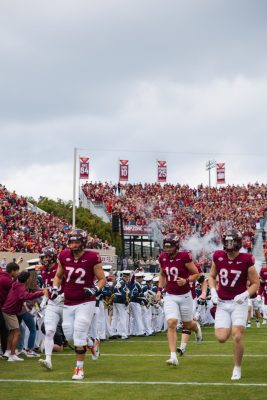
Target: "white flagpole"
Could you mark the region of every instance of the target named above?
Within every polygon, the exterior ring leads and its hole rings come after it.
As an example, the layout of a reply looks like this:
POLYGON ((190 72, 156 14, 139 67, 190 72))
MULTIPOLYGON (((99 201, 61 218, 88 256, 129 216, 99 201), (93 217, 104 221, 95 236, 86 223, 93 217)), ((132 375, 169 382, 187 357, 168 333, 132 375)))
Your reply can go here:
POLYGON ((77 153, 77 149, 75 146, 74 151, 74 161, 73 178, 73 205, 72 222, 72 228, 75 229, 76 219, 76 207, 75 209, 76 203, 75 205, 76 201, 76 165, 77 153))

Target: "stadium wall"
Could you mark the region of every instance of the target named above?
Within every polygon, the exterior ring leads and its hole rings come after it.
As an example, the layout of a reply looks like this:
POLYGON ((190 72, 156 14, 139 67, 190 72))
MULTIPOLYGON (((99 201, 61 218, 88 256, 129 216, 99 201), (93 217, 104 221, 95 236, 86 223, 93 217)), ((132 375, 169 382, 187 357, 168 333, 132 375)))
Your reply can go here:
MULTIPOLYGON (((38 253, 34 253, 4 252, 0 252, 0 261, 2 261, 4 257, 5 259, 6 257, 7 263, 13 261, 13 259, 18 260, 21 256, 23 259, 23 261, 20 265, 21 269, 25 269, 28 265, 27 261, 33 259, 39 258, 40 255, 38 253)), ((92 249, 92 251, 96 251, 100 253, 102 260, 103 265, 108 265, 106 264, 112 265, 114 269, 117 269, 117 256, 115 253, 115 248, 112 248, 108 250, 100 250, 92 249)))

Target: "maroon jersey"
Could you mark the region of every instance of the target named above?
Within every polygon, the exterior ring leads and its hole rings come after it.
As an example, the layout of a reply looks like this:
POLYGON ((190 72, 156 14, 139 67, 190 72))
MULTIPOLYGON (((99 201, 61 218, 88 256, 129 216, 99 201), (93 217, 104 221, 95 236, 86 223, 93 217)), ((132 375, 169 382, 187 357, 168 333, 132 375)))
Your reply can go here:
MULTIPOLYGON (((54 263, 50 269, 46 269, 45 266, 42 266, 40 273, 42 278, 43 284, 43 286, 49 289, 51 289, 53 286, 53 280, 56 274, 58 265, 57 263, 54 263)), ((62 279, 61 285, 59 289, 59 293, 61 294, 64 292, 65 278, 62 279)), ((49 299, 51 294, 49 290, 49 299)))
POLYGON ((221 300, 232 300, 237 295, 247 290, 247 286, 248 272, 249 267, 253 266, 255 261, 252 254, 244 253, 239 253, 237 257, 233 260, 228 259, 227 252, 220 250, 214 252, 213 258, 219 277, 218 295, 221 300))
POLYGON ((264 299, 264 304, 267 305, 267 281, 265 282, 260 284, 259 291, 258 289, 258 293, 261 297, 262 295, 264 299))
POLYGON ((162 273, 166 276, 166 285, 165 289, 167 293, 176 295, 180 295, 190 292, 190 287, 188 282, 183 286, 178 286, 177 281, 178 277, 186 279, 189 277, 190 273, 187 268, 185 264, 192 262, 192 257, 190 253, 185 251, 181 252, 177 252, 174 258, 170 259, 167 253, 164 252, 160 254, 159 258, 159 262, 161 266, 162 273))
POLYGON ((260 273, 259 275, 262 281, 265 282, 267 281, 267 266, 265 266, 261 268, 260 273))
POLYGON ((58 258, 64 270, 65 281, 64 292, 64 304, 69 305, 75 305, 91 301, 95 301, 95 297, 86 297, 84 289, 86 287, 93 287, 94 275, 94 266, 102 262, 99 253, 92 251, 85 251, 83 255, 77 260, 73 257, 72 253, 69 249, 65 249, 60 253, 58 258))

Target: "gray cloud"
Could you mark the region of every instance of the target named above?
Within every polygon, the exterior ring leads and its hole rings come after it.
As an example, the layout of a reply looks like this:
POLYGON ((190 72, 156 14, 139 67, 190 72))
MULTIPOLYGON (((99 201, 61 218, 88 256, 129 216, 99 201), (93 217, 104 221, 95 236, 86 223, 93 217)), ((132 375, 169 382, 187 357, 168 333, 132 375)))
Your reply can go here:
POLYGON ((134 181, 156 180, 155 161, 160 158, 168 160, 168 176, 171 181, 191 184, 208 183, 205 162, 210 159, 226 162, 228 183, 243 183, 266 180, 264 158, 267 141, 265 132, 267 93, 266 22, 267 6, 265 1, 237 0, 233 2, 206 0, 201 1, 155 0, 86 0, 46 2, 1 0, 0 9, 0 136, 1 142, 0 181, 23 194, 34 195, 45 194, 44 186, 51 197, 71 198, 73 148, 83 148, 79 152, 90 157, 92 179, 111 180, 116 181, 118 177, 118 158, 130 159, 130 178, 134 181), (37 170, 39 177, 34 177, 37 170))

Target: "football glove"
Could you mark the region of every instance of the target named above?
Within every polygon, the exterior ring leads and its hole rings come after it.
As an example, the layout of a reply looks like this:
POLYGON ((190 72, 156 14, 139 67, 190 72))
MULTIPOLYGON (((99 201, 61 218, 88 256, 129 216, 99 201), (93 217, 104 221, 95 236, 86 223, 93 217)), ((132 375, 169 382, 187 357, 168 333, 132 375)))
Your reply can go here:
POLYGON ((51 295, 50 298, 52 301, 56 299, 59 294, 59 290, 58 287, 53 287, 51 291, 51 295))
POLYGON ((244 292, 235 296, 234 298, 234 302, 236 302, 238 304, 243 304, 249 297, 249 292, 247 291, 244 292))
POLYGON ((92 297, 96 296, 99 290, 100 289, 96 286, 92 287, 84 287, 84 289, 86 297, 92 297))

